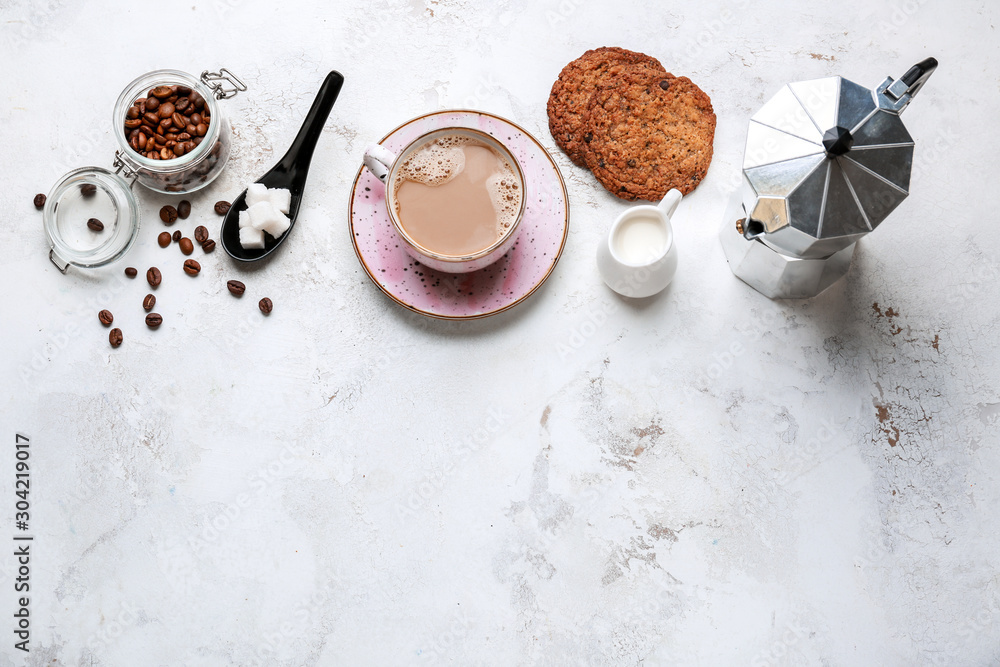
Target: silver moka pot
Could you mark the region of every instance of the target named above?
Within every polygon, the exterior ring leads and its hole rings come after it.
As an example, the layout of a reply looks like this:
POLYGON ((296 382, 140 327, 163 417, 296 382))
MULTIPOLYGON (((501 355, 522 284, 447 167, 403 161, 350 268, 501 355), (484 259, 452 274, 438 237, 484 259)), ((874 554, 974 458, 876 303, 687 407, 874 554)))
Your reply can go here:
POLYGON ((731 270, 739 278, 770 298, 808 298, 818 294, 848 273, 856 242, 880 224, 908 194, 914 144, 899 116, 937 66, 937 60, 929 58, 910 68, 898 81, 888 76, 874 91, 838 76, 787 84, 750 118, 740 186, 731 200, 720 236, 731 270))

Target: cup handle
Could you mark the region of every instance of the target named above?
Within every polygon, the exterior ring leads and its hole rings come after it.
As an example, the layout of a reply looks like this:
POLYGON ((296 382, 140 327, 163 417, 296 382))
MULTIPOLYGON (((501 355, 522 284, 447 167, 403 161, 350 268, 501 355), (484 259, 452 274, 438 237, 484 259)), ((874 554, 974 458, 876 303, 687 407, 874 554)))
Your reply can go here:
POLYGON ((675 189, 671 189, 658 204, 658 208, 669 218, 673 215, 683 196, 679 190, 675 189))
POLYGON ((379 144, 374 143, 367 146, 364 156, 364 163, 368 168, 383 184, 386 180, 392 165, 396 159, 395 154, 379 144))

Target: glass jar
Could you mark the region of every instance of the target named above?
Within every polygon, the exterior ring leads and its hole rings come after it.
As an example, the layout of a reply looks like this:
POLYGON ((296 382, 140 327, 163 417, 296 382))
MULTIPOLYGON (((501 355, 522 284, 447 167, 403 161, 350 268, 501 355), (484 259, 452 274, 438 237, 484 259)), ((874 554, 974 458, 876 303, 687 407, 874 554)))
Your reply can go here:
POLYGON ((230 126, 216 98, 217 91, 211 89, 200 79, 181 71, 164 69, 150 72, 139 77, 129 84, 118 98, 113 111, 113 127, 121 159, 136 176, 137 182, 154 191, 169 194, 183 194, 193 192, 210 184, 222 171, 230 155, 231 133, 230 126), (133 149, 126 134, 125 122, 128 110, 138 98, 145 98, 150 90, 157 86, 185 86, 200 94, 204 99, 210 119, 206 133, 194 150, 179 157, 166 160, 157 160, 146 157, 133 149))
POLYGON ((137 182, 153 191, 169 194, 187 194, 207 186, 221 173, 230 155, 231 129, 218 100, 229 98, 247 89, 241 80, 223 68, 218 73, 204 72, 199 78, 177 70, 159 70, 147 73, 131 82, 119 96, 113 111, 113 130, 119 147, 115 154, 114 171, 98 167, 84 167, 68 173, 53 186, 43 211, 43 223, 50 247, 50 259, 64 274, 70 265, 86 268, 99 267, 119 259, 129 250, 137 235, 140 223, 140 209, 132 185, 137 182), (192 150, 179 157, 167 160, 155 160, 141 155, 130 145, 125 126, 126 115, 133 102, 158 85, 188 86, 203 97, 211 120, 201 142, 192 150), (86 223, 92 218, 99 219, 104 228, 96 231, 86 223))

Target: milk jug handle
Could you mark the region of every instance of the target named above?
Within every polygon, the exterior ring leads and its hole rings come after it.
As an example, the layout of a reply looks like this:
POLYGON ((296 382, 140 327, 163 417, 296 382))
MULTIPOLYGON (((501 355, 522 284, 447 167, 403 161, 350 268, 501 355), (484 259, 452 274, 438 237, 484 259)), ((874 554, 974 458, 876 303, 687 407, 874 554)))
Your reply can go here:
POLYGON ((669 218, 673 215, 682 198, 682 193, 676 189, 671 189, 656 206, 669 218))

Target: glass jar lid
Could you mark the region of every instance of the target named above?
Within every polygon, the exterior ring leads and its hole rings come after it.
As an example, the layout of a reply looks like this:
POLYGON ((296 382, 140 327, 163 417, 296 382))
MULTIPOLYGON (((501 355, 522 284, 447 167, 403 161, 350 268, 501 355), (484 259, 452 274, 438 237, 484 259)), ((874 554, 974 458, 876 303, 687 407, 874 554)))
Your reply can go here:
POLYGON ((49 194, 43 212, 43 225, 51 248, 50 259, 64 274, 70 264, 86 268, 103 266, 122 257, 135 241, 140 223, 140 212, 137 201, 128 181, 118 174, 103 168, 91 166, 73 170, 57 182, 49 194))

